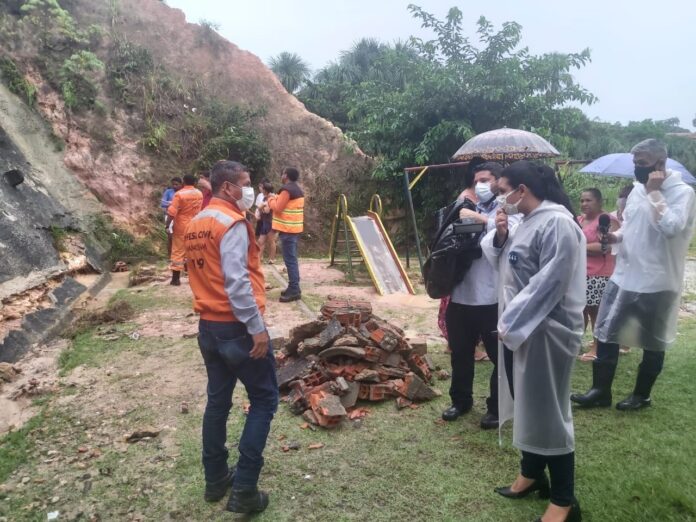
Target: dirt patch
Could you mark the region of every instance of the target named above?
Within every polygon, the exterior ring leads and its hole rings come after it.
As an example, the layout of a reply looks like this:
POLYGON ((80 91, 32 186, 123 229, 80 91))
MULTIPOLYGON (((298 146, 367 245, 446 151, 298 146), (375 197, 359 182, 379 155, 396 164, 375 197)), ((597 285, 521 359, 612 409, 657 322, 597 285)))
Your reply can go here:
POLYGON ((37 410, 32 404, 33 400, 38 396, 55 391, 57 384, 57 361, 61 351, 67 346, 67 340, 60 340, 38 347, 28 353, 14 365, 22 371, 9 383, 5 383, 0 389, 0 435, 19 428, 27 421, 36 414, 37 410))

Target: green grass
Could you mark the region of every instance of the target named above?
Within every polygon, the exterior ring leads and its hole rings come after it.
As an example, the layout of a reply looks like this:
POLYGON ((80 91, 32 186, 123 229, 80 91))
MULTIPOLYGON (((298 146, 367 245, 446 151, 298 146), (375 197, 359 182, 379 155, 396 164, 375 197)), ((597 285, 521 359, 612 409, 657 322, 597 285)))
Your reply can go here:
POLYGON ((0 484, 4 483, 12 472, 27 462, 34 447, 33 441, 28 435, 39 426, 43 423, 44 416, 43 411, 31 419, 20 429, 9 433, 0 439, 0 484))
POLYGON ((81 365, 89 367, 100 367, 120 356, 133 357, 141 354, 145 355, 151 350, 172 344, 171 340, 168 341, 164 338, 143 338, 136 340, 132 339, 128 336, 136 330, 136 326, 130 322, 116 325, 106 325, 78 334, 72 341, 71 346, 63 351, 58 359, 59 373, 63 377, 72 370, 81 365), (119 339, 107 340, 109 335, 119 335, 119 339))
MULTIPOLYGON (((493 487, 510 483, 518 471, 518 453, 510 444, 510 427, 505 428, 502 448, 495 432, 482 432, 477 426, 485 404, 490 364, 480 363, 476 368, 474 411, 455 422, 444 425, 435 422, 448 403, 449 380, 435 382, 444 395, 413 410, 396 411, 392 401, 367 405, 372 413, 358 425, 350 422, 337 431, 301 430, 302 419, 291 414, 281 402, 268 441, 260 485, 271 493, 271 506, 255 521, 334 520, 406 520, 485 521, 532 520, 543 512, 546 502, 533 498, 515 503, 493 494, 493 487), (290 441, 300 442, 301 450, 284 453, 280 447, 290 441), (308 445, 319 441, 324 448, 309 451, 308 445)), ((613 409, 575 411, 577 462, 576 492, 588 520, 625 521, 696 521, 696 455, 696 411, 692 405, 696 361, 690 349, 696 336, 696 318, 682 321, 678 340, 667 356, 664 372, 654 388, 653 407, 630 415, 613 409)), ((204 389, 196 390, 190 414, 176 416, 172 446, 159 440, 129 445, 126 452, 105 444, 103 456, 90 467, 92 488, 83 494, 78 471, 68 464, 60 473, 69 483, 59 489, 53 481, 34 485, 0 503, 0 515, 12 520, 46 520, 46 498, 60 494, 62 512, 88 503, 105 520, 126 520, 129 510, 147 520, 229 520, 231 516, 223 512, 224 503, 210 505, 202 501, 203 476, 200 461, 200 431, 204 389)), ((66 454, 75 454, 78 444, 90 444, 86 429, 93 435, 104 427, 117 440, 126 426, 143 426, 156 417, 158 394, 146 394, 121 420, 99 415, 84 425, 76 425, 77 413, 49 399, 32 423, 0 441, 0 483, 16 469, 15 479, 39 474, 44 451, 60 443, 66 454)), ((167 351, 173 342, 164 340, 100 342, 92 329, 79 338, 62 365, 64 371, 78 364, 100 365, 111 357, 128 357, 137 368, 139 356, 161 350, 163 366, 179 357, 195 372, 204 372, 192 341, 181 341, 181 349, 167 351)), ((636 349, 621 358, 614 387, 615 402, 631 392, 641 351, 636 349)), ((237 387, 228 430, 232 463, 245 418, 240 411, 245 398, 242 386, 237 387)), ((134 305, 164 306, 158 293, 126 291, 119 296, 134 305)), ((590 383, 591 365, 577 362, 572 389, 584 391, 590 383)), ((448 357, 439 346, 430 346, 435 363, 448 369, 448 357)), ((112 376, 114 394, 125 385, 112 376)), ((137 395, 137 380, 127 392, 137 395)))

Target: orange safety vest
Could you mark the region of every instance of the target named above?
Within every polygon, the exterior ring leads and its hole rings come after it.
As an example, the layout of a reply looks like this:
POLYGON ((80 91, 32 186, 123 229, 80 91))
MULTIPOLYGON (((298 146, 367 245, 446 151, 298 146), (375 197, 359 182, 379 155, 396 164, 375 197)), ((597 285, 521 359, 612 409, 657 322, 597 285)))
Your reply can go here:
POLYGON ((187 228, 184 237, 189 275, 189 282, 194 295, 194 310, 200 314, 201 319, 213 321, 237 321, 232 310, 224 285, 225 280, 221 265, 220 244, 225 233, 238 222, 244 221, 249 235, 249 241, 247 265, 253 293, 260 312, 264 314, 266 301, 265 290, 265 280, 260 261, 260 250, 255 239, 253 228, 242 213, 230 203, 219 198, 214 197, 206 208, 196 215, 187 228))
POLYGON ((189 222, 200 210, 203 196, 201 191, 192 186, 185 186, 176 192, 172 201, 167 210, 168 215, 174 219, 174 232, 180 234, 184 232, 189 222))
POLYGON ((287 191, 290 199, 285 208, 278 212, 274 209, 272 204, 270 205, 273 211, 272 229, 277 231, 287 233, 294 233, 298 234, 303 232, 304 208, 304 194, 301 188, 295 183, 291 182, 283 186, 279 192, 287 191))

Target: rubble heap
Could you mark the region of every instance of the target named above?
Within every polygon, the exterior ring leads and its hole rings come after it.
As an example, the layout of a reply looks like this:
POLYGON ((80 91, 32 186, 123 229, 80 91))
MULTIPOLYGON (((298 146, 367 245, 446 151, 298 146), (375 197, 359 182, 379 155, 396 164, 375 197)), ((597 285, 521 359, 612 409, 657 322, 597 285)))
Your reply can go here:
POLYGON ((367 302, 333 300, 324 304, 319 319, 293 328, 278 360, 277 378, 281 392, 287 392, 286 400, 292 412, 302 416, 309 423, 328 428, 336 427, 346 418, 359 400, 378 401, 394 398, 398 408, 410 406, 416 401, 430 400, 441 393, 429 385, 434 367, 427 353, 426 341, 408 339, 401 329, 373 315, 371 304, 367 302))

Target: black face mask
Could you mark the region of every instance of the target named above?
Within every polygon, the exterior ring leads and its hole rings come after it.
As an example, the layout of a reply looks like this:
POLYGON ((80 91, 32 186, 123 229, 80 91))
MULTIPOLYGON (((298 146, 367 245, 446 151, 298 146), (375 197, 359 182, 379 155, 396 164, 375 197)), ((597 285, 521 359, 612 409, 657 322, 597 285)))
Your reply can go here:
POLYGON ((649 178, 649 174, 655 170, 656 165, 654 165, 649 167, 637 166, 634 167, 634 174, 637 181, 643 184, 647 182, 649 178))

